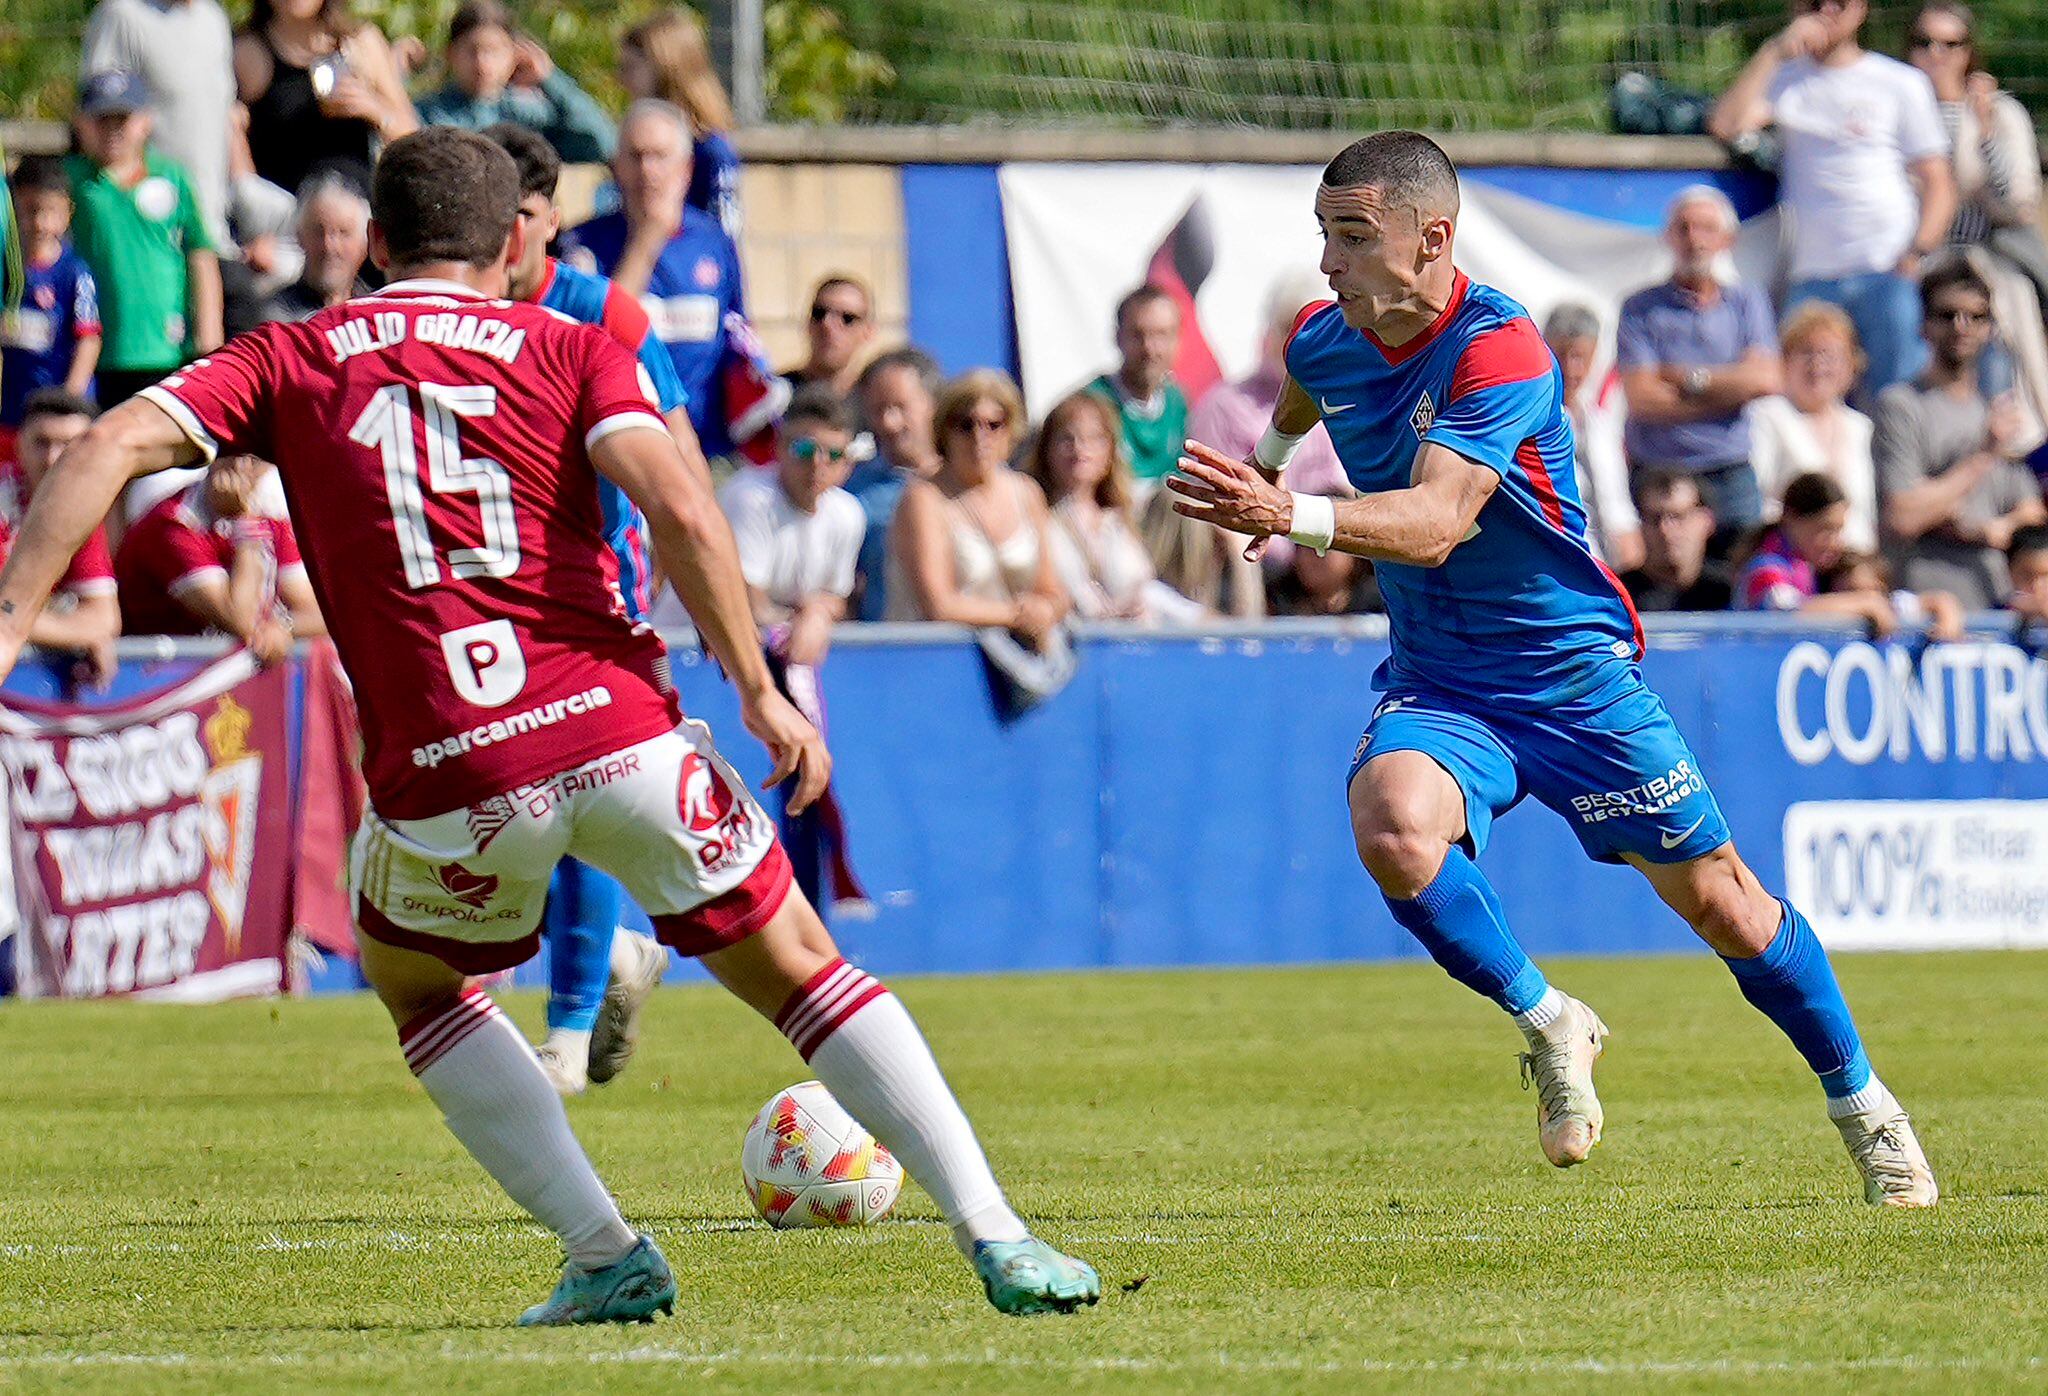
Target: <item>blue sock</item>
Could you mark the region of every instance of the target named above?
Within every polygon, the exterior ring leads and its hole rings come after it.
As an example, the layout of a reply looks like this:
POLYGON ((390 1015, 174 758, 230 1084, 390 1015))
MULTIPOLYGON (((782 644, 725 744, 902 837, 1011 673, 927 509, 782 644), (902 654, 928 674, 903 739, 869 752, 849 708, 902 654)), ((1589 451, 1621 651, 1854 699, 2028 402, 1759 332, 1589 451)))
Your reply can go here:
POLYGON ((1545 978, 1514 939, 1497 896, 1473 860, 1453 845, 1435 879, 1412 900, 1385 898, 1396 921, 1413 934, 1439 965, 1455 979, 1515 1015, 1535 1006, 1549 987, 1545 978))
POLYGON ((548 1027, 587 1031, 593 1027, 608 983, 611 942, 623 911, 623 889, 615 879, 574 859, 565 858, 558 864, 552 880, 543 923, 549 958, 549 997, 546 1016, 548 1027))
POLYGON ((1775 938, 1759 956, 1745 959, 1724 959, 1746 999, 1781 1028, 1818 1076, 1829 1098, 1847 1097, 1863 1089, 1871 1079, 1871 1069, 1849 1009, 1841 993, 1825 951, 1806 919, 1787 901, 1779 899, 1785 915, 1775 938))

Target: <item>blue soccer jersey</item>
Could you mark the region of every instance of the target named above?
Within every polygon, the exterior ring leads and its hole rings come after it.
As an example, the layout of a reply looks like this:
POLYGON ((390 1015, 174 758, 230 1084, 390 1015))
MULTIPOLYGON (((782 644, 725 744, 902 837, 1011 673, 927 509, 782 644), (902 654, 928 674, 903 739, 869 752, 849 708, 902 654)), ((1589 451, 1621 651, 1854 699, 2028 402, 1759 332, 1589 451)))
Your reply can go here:
POLYGON ((1422 443, 1436 443, 1500 474, 1503 483, 1480 511, 1474 531, 1435 569, 1384 561, 1374 564, 1390 618, 1393 655, 1375 681, 1380 689, 1419 685, 1497 706, 1536 708, 1589 694, 1641 657, 1641 630, 1628 596, 1588 544, 1560 372, 1537 328, 1520 304, 1458 273, 1450 303, 1425 333, 1394 348, 1346 324, 1335 302, 1319 302, 1304 309, 1285 348, 1288 374, 1314 397, 1349 481, 1363 493, 1407 488, 1422 443))
MULTIPOLYGON (((578 322, 602 326, 618 343, 635 353, 652 386, 658 406, 665 413, 688 406, 688 397, 677 377, 668 350, 654 334, 647 314, 632 298, 617 290, 608 279, 550 259, 540 292, 534 299, 541 305, 578 322)), ((644 619, 651 600, 649 593, 651 574, 642 515, 618 486, 600 474, 598 484, 605 538, 619 561, 620 588, 631 618, 644 619)))

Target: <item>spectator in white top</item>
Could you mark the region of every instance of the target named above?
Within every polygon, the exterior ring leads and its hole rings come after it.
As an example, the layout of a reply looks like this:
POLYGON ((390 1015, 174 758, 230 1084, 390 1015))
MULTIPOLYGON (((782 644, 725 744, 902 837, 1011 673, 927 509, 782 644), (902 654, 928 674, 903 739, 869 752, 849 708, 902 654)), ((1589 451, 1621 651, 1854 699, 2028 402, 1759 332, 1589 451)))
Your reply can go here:
POLYGON ((147 85, 155 118, 151 145, 183 168, 191 182, 212 241, 227 256, 235 244, 229 233, 230 145, 241 138, 232 129, 231 116, 238 103, 234 71, 232 25, 218 0, 100 0, 87 24, 81 58, 81 77, 113 70, 140 74, 147 85))
POLYGON ((1640 518, 1632 500, 1623 437, 1626 406, 1617 375, 1610 373, 1596 391, 1590 381, 1592 364, 1596 360, 1600 325, 1596 313, 1587 306, 1568 302, 1555 308, 1544 323, 1544 336, 1561 369, 1566 404, 1574 434, 1576 480, 1587 511, 1590 540, 1599 554, 1617 573, 1633 570, 1645 560, 1640 518))
POLYGON ((1868 401, 1889 384, 1911 378, 1926 361, 1914 284, 1921 260, 1945 244, 1956 203, 1949 145, 1927 76, 1893 59, 1863 51, 1857 37, 1869 9, 1865 0, 1802 0, 1800 15, 1753 57, 1715 107, 1707 127, 1715 137, 1732 145, 1775 123, 1783 139, 1782 197, 1792 225, 1789 304, 1815 298, 1841 305, 1853 319, 1868 361, 1858 399, 1868 401))
POLYGON ((1801 474, 1819 473, 1835 481, 1848 504, 1843 543, 1856 552, 1872 552, 1878 545, 1878 505, 1870 418, 1846 404, 1846 397, 1855 380, 1861 357, 1852 322, 1837 305, 1811 300, 1793 307, 1779 327, 1785 394, 1759 400, 1750 409, 1752 460, 1764 500, 1764 520, 1774 522, 1780 515, 1785 487, 1801 474))
POLYGON ((770 648, 791 665, 816 666, 826 658, 832 626, 845 617, 867 519, 858 502, 841 487, 851 470, 856 421, 850 403, 831 390, 813 385, 795 395, 778 429, 778 460, 773 470, 743 469, 720 492, 720 503, 732 525, 755 616, 767 636, 770 648))

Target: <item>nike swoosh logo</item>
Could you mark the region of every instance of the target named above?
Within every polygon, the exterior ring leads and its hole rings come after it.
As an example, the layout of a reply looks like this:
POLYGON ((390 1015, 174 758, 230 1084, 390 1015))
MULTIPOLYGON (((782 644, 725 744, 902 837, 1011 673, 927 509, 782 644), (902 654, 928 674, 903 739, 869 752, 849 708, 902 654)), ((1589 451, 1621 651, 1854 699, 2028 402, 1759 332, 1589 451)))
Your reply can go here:
POLYGON ((1659 835, 1662 848, 1668 851, 1674 849, 1684 842, 1704 821, 1704 813, 1685 829, 1675 836, 1668 834, 1659 835))
POLYGON ((1337 415, 1356 407, 1355 403, 1335 405, 1331 404, 1325 399, 1320 399, 1320 410, 1325 417, 1337 415))

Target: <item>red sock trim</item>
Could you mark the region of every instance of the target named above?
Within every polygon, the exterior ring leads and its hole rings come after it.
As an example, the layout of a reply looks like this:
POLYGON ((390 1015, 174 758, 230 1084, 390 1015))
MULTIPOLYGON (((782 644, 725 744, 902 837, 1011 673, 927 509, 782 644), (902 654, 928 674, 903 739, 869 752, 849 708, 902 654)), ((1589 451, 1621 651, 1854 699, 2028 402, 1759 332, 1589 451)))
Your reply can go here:
POLYGON ((887 993, 887 988, 864 972, 838 959, 817 972, 791 999, 777 1016, 777 1024, 807 1062, 827 1039, 868 1004, 887 993))
POLYGON ((444 1005, 423 1012, 400 1028, 399 1037, 408 1066, 417 1077, 432 1066, 469 1035, 500 1014, 496 1004, 481 988, 470 986, 444 1005))
POLYGON ((835 957, 812 976, 800 987, 793 991, 774 1019, 774 1024, 778 1030, 786 1033, 791 1019, 804 1003, 824 982, 846 964, 842 957, 835 957))

